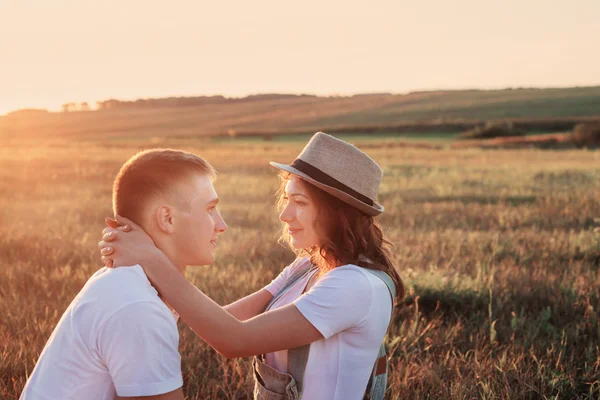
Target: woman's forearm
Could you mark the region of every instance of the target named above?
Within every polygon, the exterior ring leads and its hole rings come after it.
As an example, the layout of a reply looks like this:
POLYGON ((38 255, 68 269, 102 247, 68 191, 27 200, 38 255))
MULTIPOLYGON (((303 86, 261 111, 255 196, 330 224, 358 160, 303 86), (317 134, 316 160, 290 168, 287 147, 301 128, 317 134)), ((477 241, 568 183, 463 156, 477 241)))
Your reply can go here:
MULTIPOLYGON (((292 348, 310 343, 323 337, 321 333, 303 316, 293 304, 265 313, 260 314, 243 322, 236 318, 190 283, 173 265, 163 253, 141 264, 149 278, 167 302, 179 313, 181 317, 195 332, 199 336, 218 352, 229 358, 255 355, 292 348)), ((266 304, 273 297, 268 291, 262 290, 257 293, 250 309, 262 303, 266 304)))
POLYGON ((167 257, 161 253, 161 255, 145 262, 142 266, 148 276, 165 300, 178 312, 180 316, 195 332, 199 336, 220 353, 226 356, 236 352, 235 347, 240 341, 236 339, 243 334, 243 324, 223 308, 203 293, 191 283, 178 271, 167 257))
POLYGON ((273 297, 273 295, 265 289, 261 289, 255 292, 224 307, 225 310, 227 311, 237 319, 241 321, 245 321, 262 313, 265 309, 269 302, 273 297))

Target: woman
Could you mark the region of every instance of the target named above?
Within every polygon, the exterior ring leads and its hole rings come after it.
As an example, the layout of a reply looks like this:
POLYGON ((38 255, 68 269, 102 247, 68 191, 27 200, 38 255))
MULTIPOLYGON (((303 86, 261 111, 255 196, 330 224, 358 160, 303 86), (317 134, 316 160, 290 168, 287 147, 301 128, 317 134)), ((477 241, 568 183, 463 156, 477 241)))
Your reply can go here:
POLYGON ((348 143, 319 132, 315 134, 295 161, 290 165, 270 163, 281 170, 280 217, 284 227, 284 236, 299 257, 266 287, 225 307, 219 306, 184 278, 175 268, 164 268, 170 262, 143 231, 129 220, 118 218, 120 223, 128 223, 133 229, 129 234, 114 228, 107 228, 104 240, 99 243, 105 264, 116 260, 119 265, 140 264, 165 300, 198 335, 220 353, 227 357, 259 356, 254 359, 255 397, 261 399, 361 399, 367 391, 381 398, 386 385, 369 379, 372 375, 385 376, 387 365, 380 349, 392 312, 394 293, 399 300, 404 296, 403 284, 392 263, 387 248, 388 243, 373 218, 384 210, 375 200, 382 176, 382 169, 367 155, 348 143), (144 252, 138 251, 145 243, 144 252))

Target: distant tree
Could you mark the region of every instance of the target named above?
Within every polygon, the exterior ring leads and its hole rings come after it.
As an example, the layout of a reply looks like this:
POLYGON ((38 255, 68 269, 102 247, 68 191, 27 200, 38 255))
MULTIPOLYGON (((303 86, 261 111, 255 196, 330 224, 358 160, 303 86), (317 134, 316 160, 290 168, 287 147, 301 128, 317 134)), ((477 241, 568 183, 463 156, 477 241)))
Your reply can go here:
POLYGON ((590 147, 596 147, 600 146, 600 122, 591 122, 589 123, 581 123, 575 126, 572 137, 573 137, 573 141, 576 145, 590 147))
POLYGON ((82 102, 84 103, 80 103, 79 108, 80 111, 89 111, 90 109, 89 104, 86 102, 82 102))
POLYGON ((64 103, 62 106, 62 111, 65 112, 69 112, 76 111, 77 109, 77 107, 75 103, 74 102, 70 102, 68 103, 64 103))
POLYGON ((500 137, 521 136, 525 136, 526 132, 520 130, 516 130, 511 122, 488 122, 483 126, 478 126, 459 135, 459 139, 484 139, 500 137))
POLYGON ((108 109, 117 108, 121 103, 119 100, 111 99, 107 100, 98 102, 97 103, 99 109, 108 109))

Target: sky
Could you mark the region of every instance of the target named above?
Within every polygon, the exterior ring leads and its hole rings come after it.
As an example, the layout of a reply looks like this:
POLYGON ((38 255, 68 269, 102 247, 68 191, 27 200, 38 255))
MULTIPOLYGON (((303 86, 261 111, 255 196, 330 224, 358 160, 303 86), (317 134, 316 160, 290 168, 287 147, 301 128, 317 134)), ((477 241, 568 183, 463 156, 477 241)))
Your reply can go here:
POLYGON ((227 1, 81 0, 0 0, 0 115, 19 108, 60 108, 61 103, 119 99, 222 94, 231 98, 259 93, 305 93, 323 95, 345 95, 375 92, 405 93, 416 90, 478 88, 587 86, 600 84, 600 0, 518 0, 420 0, 369 1, 305 0, 298 2, 276 1, 227 1))

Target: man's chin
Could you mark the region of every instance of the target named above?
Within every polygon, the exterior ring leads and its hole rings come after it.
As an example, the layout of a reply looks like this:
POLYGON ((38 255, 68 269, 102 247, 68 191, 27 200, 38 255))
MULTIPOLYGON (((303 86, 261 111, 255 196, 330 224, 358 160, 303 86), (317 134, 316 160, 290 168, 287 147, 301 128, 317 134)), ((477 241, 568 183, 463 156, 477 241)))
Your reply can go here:
POLYGON ((215 262, 215 258, 213 257, 203 257, 205 258, 200 258, 195 261, 194 263, 188 265, 199 266, 207 266, 212 264, 215 262))

